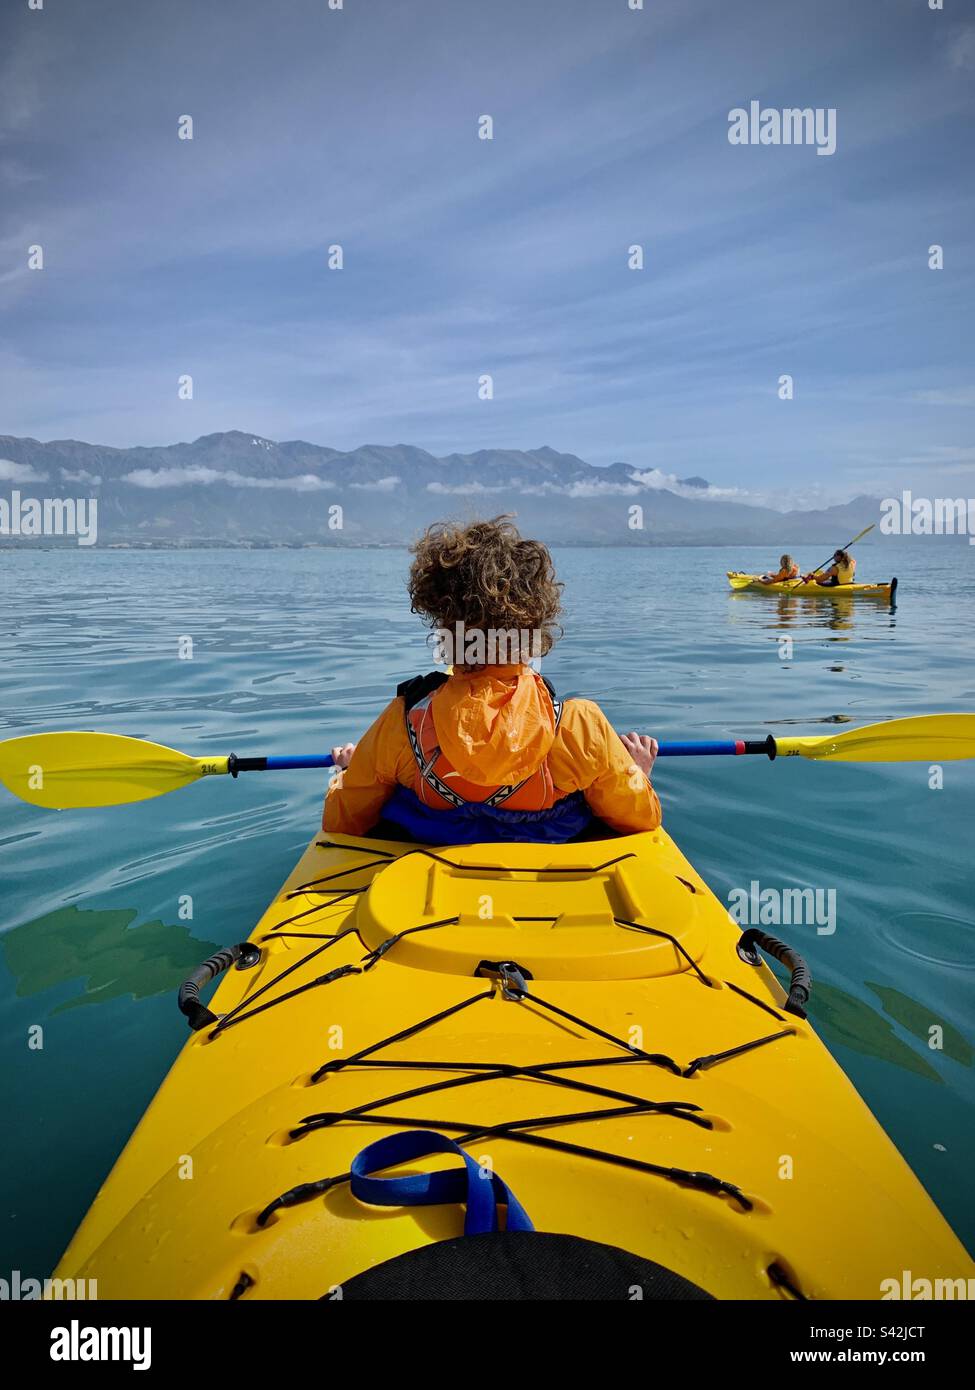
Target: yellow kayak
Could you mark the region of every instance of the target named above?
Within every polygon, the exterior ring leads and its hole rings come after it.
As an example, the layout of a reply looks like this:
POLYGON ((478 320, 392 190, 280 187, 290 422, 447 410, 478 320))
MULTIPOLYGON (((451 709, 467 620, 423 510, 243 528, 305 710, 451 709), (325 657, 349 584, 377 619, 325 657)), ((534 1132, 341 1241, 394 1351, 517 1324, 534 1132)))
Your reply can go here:
POLYGON ((279 1299, 514 1296, 701 1298, 764 1300, 879 1299, 904 1270, 932 1281, 975 1277, 972 1260, 803 1015, 810 982, 802 960, 780 942, 739 928, 664 831, 568 845, 481 845, 437 850, 386 841, 316 836, 247 942, 208 962, 179 995, 194 1030, 60 1261, 55 1277, 96 1279, 99 1299, 279 1299), (488 1198, 496 1228, 472 1239, 465 1231, 488 1198), (199 1000, 199 982, 230 960, 209 1008, 199 1000), (784 961, 784 989, 761 956, 784 961))
POLYGON ((759 575, 736 572, 727 572, 728 581, 733 590, 804 596, 812 595, 830 597, 853 596, 893 600, 899 582, 895 577, 890 582, 875 584, 859 583, 839 585, 821 585, 815 582, 784 581, 764 584, 759 575))

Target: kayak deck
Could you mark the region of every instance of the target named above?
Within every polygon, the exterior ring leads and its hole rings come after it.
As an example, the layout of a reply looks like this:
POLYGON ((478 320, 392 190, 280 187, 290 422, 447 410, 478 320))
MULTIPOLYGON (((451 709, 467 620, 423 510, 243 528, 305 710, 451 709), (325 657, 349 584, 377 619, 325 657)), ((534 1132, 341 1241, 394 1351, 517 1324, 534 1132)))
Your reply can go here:
POLYGON ((726 572, 732 590, 804 596, 840 597, 847 596, 887 599, 892 599, 897 589, 898 582, 895 577, 889 582, 876 584, 858 583, 842 585, 823 585, 813 582, 782 581, 773 583, 763 583, 759 575, 736 572, 726 572))
MULTIPOLYGON (((740 930, 664 831, 572 845, 482 845, 435 851, 389 842, 316 836, 251 936, 261 956, 254 968, 227 970, 210 1005, 220 1020, 192 1034, 69 1246, 56 1276, 97 1279, 99 1298, 319 1299, 364 1270, 462 1231, 461 1207, 371 1207, 353 1197, 346 1177, 355 1154, 377 1139, 418 1126, 463 1139, 470 1156, 502 1177, 541 1232, 560 1232, 624 1249, 665 1266, 719 1299, 876 1299, 883 1281, 905 1269, 932 1279, 970 1277, 975 1268, 925 1192, 807 1022, 784 1009, 785 993, 767 967, 750 965, 735 952, 740 930), (511 998, 481 963, 514 961, 525 970, 527 997, 511 998)), ((443 1169, 457 1162, 443 1156, 415 1160, 409 1171, 443 1169)))

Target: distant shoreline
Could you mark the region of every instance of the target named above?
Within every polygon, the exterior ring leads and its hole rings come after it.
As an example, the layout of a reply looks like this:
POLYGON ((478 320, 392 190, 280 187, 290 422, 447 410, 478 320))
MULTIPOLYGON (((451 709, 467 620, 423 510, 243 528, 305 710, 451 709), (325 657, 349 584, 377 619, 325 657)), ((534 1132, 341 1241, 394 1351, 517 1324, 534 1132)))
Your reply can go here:
MULTIPOLYGON (((79 547, 72 536, 55 542, 47 536, 41 544, 32 538, 14 540, 0 536, 0 552, 34 551, 55 552, 78 549, 102 552, 129 553, 227 550, 237 552, 302 551, 410 550, 410 542, 364 542, 338 540, 326 543, 309 541, 252 541, 200 540, 184 543, 161 541, 112 541, 88 547, 79 547)), ((553 550, 607 550, 718 549, 755 550, 766 554, 770 549, 769 542, 688 539, 680 541, 585 542, 549 540, 545 542, 553 550)), ((891 544, 924 541, 960 542, 968 540, 966 536, 945 535, 941 536, 896 536, 865 539, 857 544, 861 550, 891 544)), ((829 546, 836 543, 835 535, 826 535, 791 543, 794 548, 809 546, 829 546)))

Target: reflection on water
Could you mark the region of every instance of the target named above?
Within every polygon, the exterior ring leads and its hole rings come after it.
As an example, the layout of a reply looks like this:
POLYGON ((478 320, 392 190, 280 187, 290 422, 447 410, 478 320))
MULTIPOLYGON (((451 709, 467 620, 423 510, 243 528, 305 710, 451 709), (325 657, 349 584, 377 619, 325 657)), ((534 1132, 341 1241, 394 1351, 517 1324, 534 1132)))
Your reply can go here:
POLYGON ((770 719, 765 722, 770 726, 783 726, 800 724, 807 725, 811 723, 833 725, 842 725, 856 722, 853 716, 841 714, 831 714, 812 719, 808 718, 798 719, 770 719))
POLYGON ((193 937, 186 925, 168 925, 157 919, 131 928, 138 914, 136 910, 88 910, 69 905, 21 925, 0 936, 0 950, 15 982, 17 997, 29 997, 73 981, 83 982, 84 992, 54 1007, 51 1014, 128 995, 135 1001, 177 989, 189 972, 219 946, 193 937))
POLYGON ((923 1077, 937 1085, 943 1084, 942 1078, 932 1065, 894 1032, 893 1024, 860 999, 835 986, 817 981, 814 985, 809 1007, 809 1013, 822 1037, 830 1045, 840 1044, 862 1056, 878 1058, 903 1070, 923 1077))
POLYGON ((880 999, 886 1018, 863 1000, 833 985, 820 982, 814 984, 809 1011, 821 1036, 830 1044, 841 1044, 860 1055, 878 1058, 901 1069, 925 1077, 936 1084, 943 1084, 943 1078, 929 1061, 896 1034, 889 1018, 923 1043, 927 1056, 933 1058, 940 1053, 966 1067, 972 1067, 974 1053, 971 1045, 961 1032, 935 1008, 921 1003, 896 988, 867 981, 866 986, 880 999), (928 1049, 933 1027, 940 1030, 940 1048, 928 1049))
POLYGON ((937 1011, 914 1000, 897 989, 867 981, 866 986, 880 998, 885 1012, 909 1032, 929 1046, 932 1027, 940 1028, 940 1050, 947 1056, 967 1067, 972 1067, 974 1053, 971 1044, 951 1023, 937 1016, 937 1011))
POLYGON ((750 617, 762 624, 762 608, 766 619, 773 620, 769 625, 787 627, 799 621, 809 627, 852 628, 859 614, 872 621, 885 616, 891 625, 896 624, 897 604, 874 598, 855 599, 849 594, 828 595, 823 598, 813 594, 757 594, 749 589, 733 589, 727 597, 738 605, 745 603, 751 607, 750 617))
MULTIPOLYGON (((729 624, 768 634, 766 640, 775 643, 778 659, 785 669, 802 669, 808 678, 807 656, 811 651, 822 652, 825 644, 843 644, 843 649, 825 652, 819 669, 844 681, 860 681, 865 678, 853 651, 862 642, 891 641, 897 626, 896 603, 876 597, 855 597, 824 590, 820 595, 766 594, 756 591, 729 592, 729 624)), ((829 716, 835 722, 841 722, 842 715, 829 716)), ((770 723, 791 722, 772 719, 770 723)))
POLYGON ((849 595, 830 595, 825 597, 781 594, 767 595, 752 591, 730 591, 728 597, 735 605, 750 605, 744 614, 738 610, 733 616, 743 618, 759 626, 783 628, 798 626, 845 632, 853 630, 859 617, 866 624, 876 625, 878 618, 890 627, 896 626, 897 604, 875 598, 855 598, 849 595))

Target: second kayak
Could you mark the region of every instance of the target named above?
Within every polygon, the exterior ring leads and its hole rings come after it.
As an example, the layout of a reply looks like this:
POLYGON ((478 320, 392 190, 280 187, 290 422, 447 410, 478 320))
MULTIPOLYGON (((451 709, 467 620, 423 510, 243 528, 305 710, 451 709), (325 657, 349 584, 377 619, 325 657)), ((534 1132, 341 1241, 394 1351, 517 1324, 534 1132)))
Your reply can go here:
POLYGON ((776 1300, 878 1299, 903 1270, 932 1281, 973 1278, 973 1262, 804 1016, 810 976, 794 951, 757 930, 742 931, 666 833, 661 831, 569 845, 483 845, 446 849, 318 833, 247 940, 209 961, 181 990, 180 1005, 194 1030, 59 1263, 56 1277, 94 1279, 101 1299, 534 1298, 671 1298, 776 1300), (198 997, 201 981, 227 966, 209 1009, 198 997), (785 989, 761 957, 783 962, 785 989))
POLYGON ((736 572, 727 572, 728 581, 733 590, 804 596, 813 595, 827 597, 853 596, 893 600, 897 589, 898 581, 895 577, 890 582, 874 584, 860 583, 840 585, 821 585, 814 582, 798 582, 794 580, 763 584, 759 575, 736 572))

